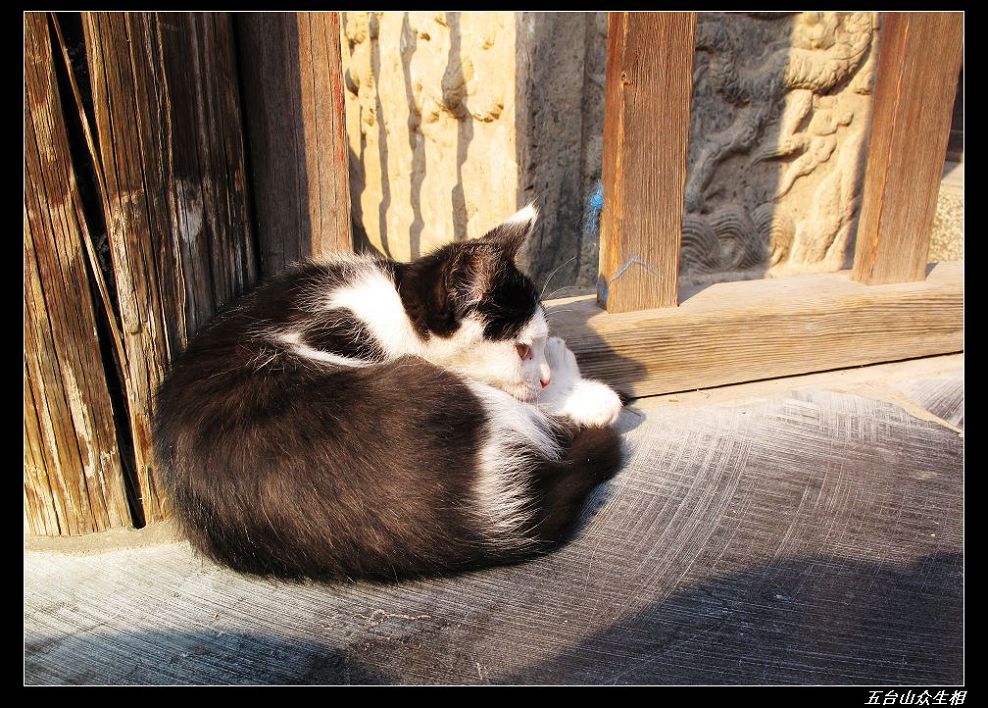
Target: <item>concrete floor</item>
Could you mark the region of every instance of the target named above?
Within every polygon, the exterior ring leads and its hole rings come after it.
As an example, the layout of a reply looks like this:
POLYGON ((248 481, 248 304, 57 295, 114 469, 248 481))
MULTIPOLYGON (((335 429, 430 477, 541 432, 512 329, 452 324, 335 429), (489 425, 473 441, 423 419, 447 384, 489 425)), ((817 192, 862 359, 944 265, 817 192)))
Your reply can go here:
POLYGON ((60 542, 28 539, 25 560, 25 683, 32 684, 506 683, 511 684, 958 684, 962 683, 963 539, 962 534, 963 374, 957 355, 640 400, 625 412, 622 423, 632 453, 626 470, 596 493, 579 536, 558 552, 533 562, 454 578, 397 585, 291 585, 243 577, 196 557, 168 526, 60 542))

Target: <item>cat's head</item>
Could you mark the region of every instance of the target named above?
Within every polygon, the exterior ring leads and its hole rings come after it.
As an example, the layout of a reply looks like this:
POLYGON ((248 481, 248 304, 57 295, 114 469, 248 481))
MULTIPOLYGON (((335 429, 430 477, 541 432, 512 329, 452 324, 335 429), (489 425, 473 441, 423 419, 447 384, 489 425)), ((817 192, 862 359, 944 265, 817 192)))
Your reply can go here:
POLYGON ((427 357, 435 363, 501 389, 522 400, 532 401, 549 382, 551 374, 545 355, 548 327, 538 292, 533 283, 516 265, 517 253, 533 231, 538 215, 535 206, 530 204, 479 239, 450 244, 408 266, 403 275, 399 290, 407 311, 420 335, 427 340, 427 357))

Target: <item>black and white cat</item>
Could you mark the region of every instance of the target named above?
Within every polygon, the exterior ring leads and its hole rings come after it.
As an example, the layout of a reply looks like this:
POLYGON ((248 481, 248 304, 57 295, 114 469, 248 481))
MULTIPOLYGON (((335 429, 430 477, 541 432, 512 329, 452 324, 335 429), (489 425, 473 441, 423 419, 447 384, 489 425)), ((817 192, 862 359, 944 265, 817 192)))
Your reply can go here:
POLYGON ((619 436, 611 427, 622 408, 617 394, 602 383, 581 378, 576 361, 561 339, 550 336, 537 290, 512 262, 538 217, 528 206, 479 240, 451 244, 410 264, 351 254, 299 266, 249 294, 212 319, 176 362, 156 396, 155 453, 176 513, 195 548, 241 572, 297 579, 396 579, 440 574, 517 560, 551 549, 571 534, 590 490, 616 473, 623 461, 619 436))

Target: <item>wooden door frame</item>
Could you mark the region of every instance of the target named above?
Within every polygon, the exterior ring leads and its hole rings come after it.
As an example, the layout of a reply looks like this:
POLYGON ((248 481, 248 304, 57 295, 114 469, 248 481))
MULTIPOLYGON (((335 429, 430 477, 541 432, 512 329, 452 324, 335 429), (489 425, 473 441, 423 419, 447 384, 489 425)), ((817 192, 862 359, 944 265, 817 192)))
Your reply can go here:
POLYGON ((679 112, 665 111, 665 122, 677 117, 681 124, 656 130, 650 110, 640 110, 641 96, 669 101, 669 95, 640 88, 635 84, 658 80, 665 88, 692 85, 692 62, 682 60, 685 46, 691 53, 696 13, 610 13, 607 80, 600 277, 607 287, 598 289, 599 304, 592 296, 547 302, 554 331, 568 341, 586 375, 598 378, 635 397, 963 351, 963 263, 926 264, 936 200, 950 126, 952 97, 961 62, 962 13, 883 13, 882 45, 876 82, 872 140, 861 202, 861 220, 853 269, 836 273, 714 284, 685 299, 677 284, 680 230, 667 218, 659 228, 639 216, 644 207, 672 209, 681 218, 683 207, 681 186, 687 173, 683 134, 689 127, 689 99, 677 94, 679 112), (646 150, 666 160, 664 181, 645 180, 623 156, 634 150, 646 150), (618 294, 613 270, 631 263, 638 275, 618 294), (670 302, 669 292, 679 292, 681 302, 670 302), (660 279, 666 283, 662 290, 647 283, 660 279), (660 34, 664 42, 648 41, 660 34))

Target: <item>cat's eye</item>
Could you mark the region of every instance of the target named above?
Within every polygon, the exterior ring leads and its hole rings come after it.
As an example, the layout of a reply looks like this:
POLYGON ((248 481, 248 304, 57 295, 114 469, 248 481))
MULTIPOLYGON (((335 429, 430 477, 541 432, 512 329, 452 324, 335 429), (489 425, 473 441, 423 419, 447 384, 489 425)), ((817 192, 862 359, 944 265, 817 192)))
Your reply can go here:
POLYGON ((516 344, 515 347, 520 359, 525 360, 530 359, 532 355, 531 347, 526 344, 516 344))

